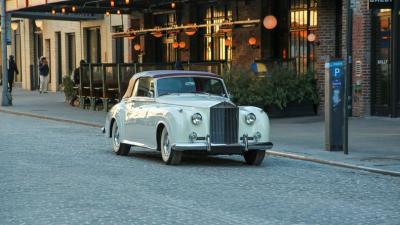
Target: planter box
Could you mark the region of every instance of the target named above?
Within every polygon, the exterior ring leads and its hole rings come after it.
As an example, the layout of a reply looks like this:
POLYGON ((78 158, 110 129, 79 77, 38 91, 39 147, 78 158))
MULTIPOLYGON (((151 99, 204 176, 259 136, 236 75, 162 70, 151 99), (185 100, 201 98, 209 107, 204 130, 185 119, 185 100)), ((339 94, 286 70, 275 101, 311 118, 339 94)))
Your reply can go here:
POLYGON ((287 107, 281 110, 280 108, 274 105, 272 106, 268 106, 264 109, 268 114, 268 116, 272 118, 293 117, 309 116, 313 116, 317 114, 317 107, 315 104, 306 102, 302 103, 292 102, 287 105, 287 107))

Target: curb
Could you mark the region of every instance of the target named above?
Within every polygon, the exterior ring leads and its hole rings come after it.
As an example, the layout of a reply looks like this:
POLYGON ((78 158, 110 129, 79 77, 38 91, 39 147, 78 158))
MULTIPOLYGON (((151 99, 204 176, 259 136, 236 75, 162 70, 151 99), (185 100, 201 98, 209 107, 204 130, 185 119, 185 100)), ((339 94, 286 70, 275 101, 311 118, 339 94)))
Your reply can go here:
MULTIPOLYGON (((400 172, 385 170, 372 168, 372 167, 359 166, 351 164, 334 161, 319 159, 290 153, 286 153, 277 151, 267 150, 266 154, 279 157, 288 158, 296 160, 307 161, 327 165, 339 167, 370 172, 379 174, 392 176, 396 177, 400 177, 400 172)), ((0 112, 21 116, 24 116, 36 118, 53 121, 60 122, 76 124, 86 126, 97 128, 101 128, 102 126, 97 124, 74 120, 46 116, 23 112, 17 112, 9 110, 5 110, 2 108, 0 108, 0 112)))
POLYGON ((97 124, 81 121, 66 119, 54 117, 45 116, 41 115, 23 112, 18 112, 9 110, 5 110, 1 108, 0 107, 0 112, 21 116, 24 116, 36 118, 53 121, 60 122, 76 124, 86 126, 97 128, 101 128, 102 126, 97 124))
POLYGON ((282 157, 297 160, 307 161, 322 164, 339 167, 358 170, 370 172, 385 175, 400 177, 400 172, 386 170, 378 169, 370 167, 360 166, 352 164, 345 163, 334 161, 320 159, 309 157, 299 155, 290 153, 286 153, 277 151, 267 150, 266 153, 267 154, 274 156, 282 157))

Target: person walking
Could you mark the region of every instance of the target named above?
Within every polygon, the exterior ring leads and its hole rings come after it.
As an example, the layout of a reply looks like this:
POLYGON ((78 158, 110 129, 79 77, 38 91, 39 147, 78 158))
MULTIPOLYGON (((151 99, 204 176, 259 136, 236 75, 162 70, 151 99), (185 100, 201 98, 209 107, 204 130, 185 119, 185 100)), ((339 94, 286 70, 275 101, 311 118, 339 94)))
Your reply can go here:
POLYGON ((39 88, 40 93, 45 92, 43 93, 47 93, 48 87, 48 81, 49 69, 48 62, 46 58, 47 57, 42 56, 39 61, 39 65, 40 83, 40 90, 39 88))
POLYGON ((17 66, 14 60, 14 56, 12 55, 10 55, 9 58, 8 76, 8 90, 10 94, 12 92, 12 88, 14 80, 14 75, 19 73, 17 66))

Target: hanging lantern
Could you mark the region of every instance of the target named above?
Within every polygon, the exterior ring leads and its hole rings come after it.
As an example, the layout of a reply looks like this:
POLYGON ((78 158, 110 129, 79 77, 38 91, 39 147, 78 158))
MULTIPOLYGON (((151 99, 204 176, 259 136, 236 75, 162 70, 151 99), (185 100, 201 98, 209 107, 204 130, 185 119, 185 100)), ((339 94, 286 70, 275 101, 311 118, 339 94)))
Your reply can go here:
POLYGON ((119 16, 121 13, 121 12, 118 8, 117 13, 119 16))
POLYGON ((72 6, 71 10, 73 11, 71 12, 76 12, 77 7, 75 5, 73 6, 72 6))
POLYGON ((135 52, 136 51, 140 51, 141 49, 141 45, 139 44, 135 44, 134 47, 135 52))
POLYGON ((56 14, 56 10, 54 9, 52 9, 51 12, 52 15, 55 15, 56 14))
POLYGON ((172 47, 175 49, 177 49, 179 47, 179 43, 175 41, 175 42, 172 43, 172 47))
POLYGON ((219 31, 225 33, 231 33, 232 31, 232 24, 229 23, 229 21, 225 20, 221 26, 219 27, 219 31))
POLYGON ((106 11, 105 15, 108 16, 110 16, 110 12, 108 11, 106 11))
POLYGON ((136 38, 136 35, 133 33, 131 33, 130 36, 126 37, 129 39, 127 40, 132 40, 136 38))
POLYGON ((35 23, 36 27, 41 28, 42 28, 43 24, 43 20, 35 20, 35 23))
POLYGON ((12 22, 11 23, 11 29, 14 31, 18 29, 18 27, 19 23, 14 21, 12 22))
POLYGON ((186 47, 186 43, 184 41, 180 41, 182 42, 179 42, 179 48, 184 49, 186 47))
POLYGON ((186 26, 191 26, 193 25, 193 27, 186 28, 184 31, 186 35, 190 36, 194 36, 192 35, 196 34, 197 30, 196 26, 195 28, 193 24, 191 24, 186 26))
POLYGON ((151 36, 152 35, 157 38, 159 38, 163 37, 163 33, 159 31, 153 31, 155 32, 151 32, 151 36))
POLYGON ((156 30, 152 32, 151 31, 151 35, 152 35, 157 38, 161 38, 163 35, 163 34, 160 30, 159 32, 160 27, 156 26, 158 27, 155 27, 156 30))
POLYGON ((228 47, 232 45, 232 40, 230 38, 226 38, 228 39, 225 39, 225 46, 228 47))
POLYGON ((130 2, 130 0, 125 0, 125 4, 127 4, 127 6, 130 2))
POLYGON ((110 1, 110 6, 113 7, 115 6, 115 1, 113 0, 110 1))
POLYGON ((248 44, 251 46, 255 46, 257 42, 257 39, 254 37, 250 37, 248 40, 248 44))
POLYGON ((171 8, 174 9, 176 8, 176 3, 174 2, 171 3, 171 8))
POLYGON ((314 33, 310 33, 307 37, 307 40, 310 42, 315 42, 316 40, 316 35, 314 33))
POLYGON ((264 18, 263 23, 264 27, 269 30, 274 29, 277 25, 277 21, 276 17, 272 15, 269 15, 264 18))
POLYGON ((63 7, 62 9, 61 7, 61 12, 64 14, 66 11, 67 10, 63 7))

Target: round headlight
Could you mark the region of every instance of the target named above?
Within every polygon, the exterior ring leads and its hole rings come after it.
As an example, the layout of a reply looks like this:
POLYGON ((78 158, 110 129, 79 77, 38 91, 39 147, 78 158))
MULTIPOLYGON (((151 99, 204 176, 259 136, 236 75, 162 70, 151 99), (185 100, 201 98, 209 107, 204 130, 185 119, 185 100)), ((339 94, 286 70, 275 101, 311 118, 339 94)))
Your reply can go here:
POLYGON ((195 125, 199 125, 202 121, 202 117, 200 113, 196 113, 192 115, 191 120, 192 118, 192 123, 195 125))
POLYGON ((250 113, 245 116, 245 120, 246 124, 250 125, 254 124, 255 120, 256 122, 256 116, 252 113, 250 113))

